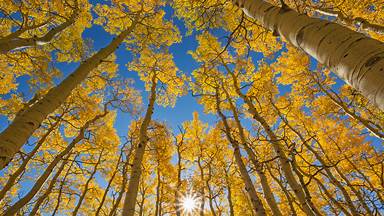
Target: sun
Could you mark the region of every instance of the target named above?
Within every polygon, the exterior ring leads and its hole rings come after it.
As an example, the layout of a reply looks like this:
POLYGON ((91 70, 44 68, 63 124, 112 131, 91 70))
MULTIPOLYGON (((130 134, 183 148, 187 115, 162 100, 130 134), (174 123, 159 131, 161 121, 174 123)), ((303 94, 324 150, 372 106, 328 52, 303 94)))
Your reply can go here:
POLYGON ((197 199, 196 195, 190 194, 186 194, 188 195, 183 196, 180 201, 180 208, 182 209, 183 213, 188 215, 189 214, 193 213, 197 208, 198 204, 198 197, 197 199))

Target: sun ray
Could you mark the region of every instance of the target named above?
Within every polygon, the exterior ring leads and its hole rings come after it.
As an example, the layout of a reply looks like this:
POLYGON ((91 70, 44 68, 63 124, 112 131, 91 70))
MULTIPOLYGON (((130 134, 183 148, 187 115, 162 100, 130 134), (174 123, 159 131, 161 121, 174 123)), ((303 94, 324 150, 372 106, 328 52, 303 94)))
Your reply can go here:
POLYGON ((190 193, 184 195, 180 198, 178 206, 181 211, 186 215, 193 215, 193 214, 197 209, 199 205, 200 201, 199 197, 196 194, 190 193))

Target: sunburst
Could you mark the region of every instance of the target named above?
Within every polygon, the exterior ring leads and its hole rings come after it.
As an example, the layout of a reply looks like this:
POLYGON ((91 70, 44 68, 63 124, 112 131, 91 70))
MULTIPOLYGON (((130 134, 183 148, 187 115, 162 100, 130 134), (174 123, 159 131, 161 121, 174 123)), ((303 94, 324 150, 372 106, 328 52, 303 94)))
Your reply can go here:
POLYGON ((178 204, 179 210, 183 212, 184 215, 193 215, 193 213, 197 211, 200 202, 200 198, 195 194, 191 193, 187 193, 181 197, 178 204))

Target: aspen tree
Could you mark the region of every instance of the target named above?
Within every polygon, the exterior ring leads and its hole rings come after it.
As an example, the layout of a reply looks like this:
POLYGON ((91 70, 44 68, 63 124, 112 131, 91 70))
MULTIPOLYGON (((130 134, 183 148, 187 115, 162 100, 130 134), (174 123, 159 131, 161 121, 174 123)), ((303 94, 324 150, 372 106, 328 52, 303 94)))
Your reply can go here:
POLYGON ((69 162, 68 159, 70 158, 71 154, 69 154, 67 158, 64 160, 63 161, 53 177, 50 182, 45 192, 37 199, 35 204, 32 209, 29 215, 31 216, 36 215, 40 207, 43 202, 49 195, 52 191, 53 187, 55 186, 56 182, 67 164, 69 162))
POLYGON ((41 123, 46 117, 49 114, 60 106, 70 94, 72 90, 84 80, 90 72, 100 64, 102 60, 112 54, 128 35, 133 31, 139 20, 136 19, 132 21, 132 25, 124 31, 107 46, 81 64, 76 70, 57 86, 53 88, 42 98, 28 109, 16 116, 12 123, 0 134, 0 169, 3 169, 7 165, 14 155, 28 139, 35 130, 39 127, 41 123), (17 132, 18 136, 14 136, 17 132))
POLYGON ((302 50, 313 57, 322 64, 326 65, 329 68, 344 81, 360 92, 373 103, 377 105, 382 111, 384 108, 384 59, 382 55, 384 48, 383 43, 334 23, 316 18, 311 18, 305 15, 301 15, 284 4, 282 7, 275 6, 263 0, 234 0, 233 3, 237 5, 243 10, 246 15, 251 17, 258 21, 262 26, 287 40, 292 45, 302 50))
POLYGON ((86 123, 80 130, 78 134, 64 150, 57 155, 56 155, 54 159, 48 166, 45 170, 44 172, 38 179, 30 191, 22 198, 14 204, 7 209, 4 214, 5 215, 13 215, 21 208, 30 201, 41 188, 41 187, 49 176, 57 164, 62 160, 63 160, 64 155, 66 158, 68 154, 72 150, 74 146, 84 139, 84 134, 90 125, 92 124, 99 119, 105 116, 108 112, 104 112, 104 113, 97 115, 92 119, 87 122, 86 123))
MULTIPOLYGON (((37 11, 29 11, 25 12, 22 8, 20 11, 22 19, 20 22, 18 29, 0 38, 0 53, 5 53, 17 49, 40 45, 43 45, 50 42, 57 35, 68 28, 75 23, 81 13, 79 6, 79 2, 76 0, 72 3, 65 3, 61 5, 60 4, 56 5, 57 9, 58 10, 70 11, 70 17, 64 17, 65 21, 56 26, 47 27, 52 23, 55 23, 55 19, 54 15, 50 15, 46 20, 39 22, 41 23, 36 24, 36 20, 32 20, 31 16, 36 15, 35 19, 42 17, 37 11), (42 29, 42 28, 47 29, 52 28, 46 31, 42 36, 36 35, 38 31, 42 29), (22 36, 29 32, 34 30, 36 31, 33 36, 28 37, 22 36)), ((54 11, 50 9, 51 10, 49 14, 62 13, 62 11, 54 11)), ((36 6, 44 6, 43 2, 39 2, 41 3, 36 6)), ((12 14, 9 14, 9 19, 12 19, 12 14)), ((40 13, 42 10, 40 7, 40 13)), ((61 15, 56 17, 62 17, 61 15)))
POLYGON ((176 67, 170 54, 162 52, 157 52, 147 49, 142 51, 139 59, 130 64, 130 68, 138 72, 140 77, 146 83, 146 88, 149 92, 148 105, 141 123, 139 131, 139 139, 135 150, 135 154, 132 165, 128 187, 124 202, 123 215, 130 216, 134 215, 137 195, 141 173, 141 166, 148 141, 147 131, 151 121, 154 110, 155 103, 161 104, 165 106, 173 106, 177 97, 181 96, 184 92, 183 87, 185 79, 185 76, 178 76, 178 68, 176 67), (165 87, 165 91, 158 91, 157 85, 165 87))
POLYGON ((225 128, 226 134, 227 137, 229 142, 233 145, 236 162, 238 166, 246 186, 246 190, 248 193, 251 200, 252 205, 257 215, 266 215, 265 210, 261 201, 256 192, 251 179, 242 160, 240 152, 240 148, 237 142, 237 141, 234 140, 230 134, 230 127, 225 117, 220 108, 220 100, 217 94, 216 97, 216 104, 217 108, 216 108, 218 113, 222 119, 225 128))

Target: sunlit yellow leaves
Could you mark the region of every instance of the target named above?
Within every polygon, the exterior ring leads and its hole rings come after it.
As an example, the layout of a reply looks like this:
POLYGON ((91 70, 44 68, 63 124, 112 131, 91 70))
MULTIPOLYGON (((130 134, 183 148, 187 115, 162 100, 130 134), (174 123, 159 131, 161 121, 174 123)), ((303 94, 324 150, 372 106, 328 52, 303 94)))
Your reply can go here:
POLYGON ((140 58, 128 64, 128 68, 137 72, 141 80, 145 82, 145 87, 148 92, 153 84, 153 79, 157 84, 157 103, 164 106, 174 106, 176 102, 177 97, 183 96, 186 92, 185 85, 187 78, 184 74, 181 75, 173 60, 173 56, 171 54, 163 52, 156 52, 146 49, 141 52, 140 58))

